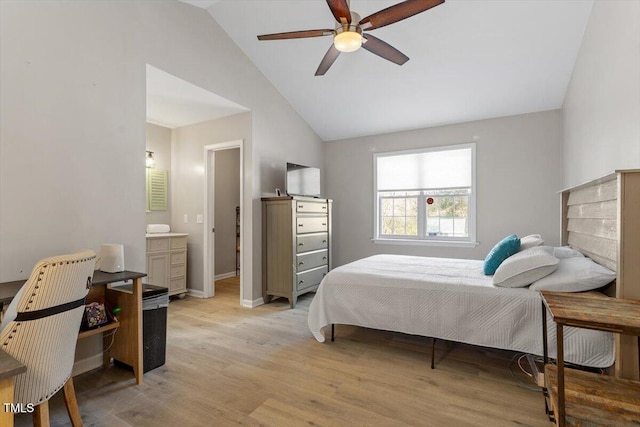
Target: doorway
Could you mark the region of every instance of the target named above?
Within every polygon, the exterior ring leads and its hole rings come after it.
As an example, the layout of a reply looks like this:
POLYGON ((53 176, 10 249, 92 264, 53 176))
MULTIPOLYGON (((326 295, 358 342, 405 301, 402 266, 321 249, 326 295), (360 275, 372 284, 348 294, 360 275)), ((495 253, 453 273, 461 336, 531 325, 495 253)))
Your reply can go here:
POLYGON ((244 235, 242 218, 244 213, 243 204, 243 140, 232 141, 208 145, 204 147, 205 172, 204 181, 204 228, 205 232, 203 258, 205 284, 204 291, 204 298, 216 296, 215 281, 222 280, 239 283, 239 298, 241 305, 243 300, 243 269, 241 240, 244 235))

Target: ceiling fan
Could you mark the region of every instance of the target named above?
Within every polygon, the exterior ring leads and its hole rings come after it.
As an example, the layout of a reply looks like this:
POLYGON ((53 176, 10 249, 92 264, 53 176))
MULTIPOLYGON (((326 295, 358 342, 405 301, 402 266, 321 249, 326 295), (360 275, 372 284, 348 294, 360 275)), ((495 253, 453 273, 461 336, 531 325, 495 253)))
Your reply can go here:
POLYGON ((334 29, 328 29, 308 30, 259 35, 258 40, 276 40, 325 36, 332 35, 334 39, 333 43, 323 58, 315 74, 317 76, 325 74, 335 61, 341 52, 352 52, 357 50, 361 47, 381 57, 402 66, 409 58, 398 50, 382 40, 364 32, 373 30, 402 20, 444 3, 445 0, 408 0, 379 11, 362 19, 358 14, 350 11, 349 6, 349 0, 327 0, 328 5, 337 22, 334 29))

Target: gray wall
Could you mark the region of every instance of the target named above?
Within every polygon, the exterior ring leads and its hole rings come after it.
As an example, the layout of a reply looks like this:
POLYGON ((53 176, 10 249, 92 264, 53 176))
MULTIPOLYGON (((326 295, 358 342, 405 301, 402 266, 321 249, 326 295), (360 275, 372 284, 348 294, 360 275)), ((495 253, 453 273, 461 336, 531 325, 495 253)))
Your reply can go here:
POLYGON ((296 143, 296 139, 305 140, 305 129, 294 126, 275 127, 268 121, 271 113, 277 117, 280 106, 273 104, 271 112, 257 117, 255 112, 244 113, 174 129, 172 133, 172 178, 171 183, 173 190, 172 213, 172 227, 174 231, 188 233, 188 287, 197 292, 204 292, 203 263, 203 252, 204 234, 203 225, 195 222, 196 215, 204 213, 204 166, 203 147, 212 144, 244 139, 245 148, 243 153, 244 175, 244 210, 242 214, 244 231, 241 244, 244 281, 251 283, 251 274, 253 274, 253 298, 245 292, 244 299, 250 301, 261 298, 261 196, 273 193, 276 187, 284 189, 286 161, 321 167, 322 142, 315 145, 308 144, 305 148, 296 143), (250 146, 255 146, 256 129, 262 129, 261 136, 271 144, 256 148, 257 153, 251 154, 250 146), (188 214, 189 221, 186 225, 183 221, 183 214, 188 214), (251 169, 252 156, 257 157, 251 169))
POLYGON ((167 210, 163 211, 152 211, 146 212, 145 219, 146 224, 171 224, 171 187, 170 183, 171 171, 171 129, 150 123, 146 123, 146 150, 153 151, 156 162, 156 168, 168 170, 167 210))
MULTIPOLYGON (((204 224, 196 224, 196 215, 204 213, 204 146, 224 142, 243 140, 246 147, 251 145, 252 139, 252 113, 242 113, 223 118, 204 122, 188 126, 173 129, 172 146, 173 173, 172 184, 175 191, 172 207, 173 214, 172 227, 174 231, 189 233, 188 242, 188 270, 187 277, 189 289, 199 292, 204 292, 203 262, 204 224), (189 222, 185 224, 182 217, 188 214, 189 222)), ((249 173, 245 172, 244 181, 249 181, 253 179, 249 168, 249 173)), ((247 164, 247 154, 245 150, 244 155, 245 169, 247 164)), ((257 272, 257 279, 261 278, 261 272, 257 272)), ((249 269, 245 269, 245 276, 250 273, 249 269)), ((245 193, 245 206, 247 202, 247 194, 245 193)), ((243 256, 248 255, 243 252, 243 256)))
POLYGON ((325 157, 326 196, 334 200, 334 223, 333 234, 335 267, 372 254, 387 253, 460 258, 483 259, 496 241, 513 232, 520 236, 539 232, 548 244, 558 244, 560 224, 558 191, 561 187, 561 136, 560 111, 552 111, 381 135, 330 142, 326 144, 325 157), (375 244, 371 241, 373 230, 373 153, 471 142, 477 138, 477 238, 480 244, 474 248, 463 248, 375 244))
MULTIPOLYGON (((175 1, 89 2, 0 1, 0 191, 0 281, 26 278, 37 260, 50 255, 90 248, 98 249, 103 242, 124 243, 127 269, 145 271, 145 179, 146 63, 242 105, 252 110, 251 138, 245 152, 245 228, 249 244, 245 244, 245 265, 250 266, 244 279, 248 287, 245 298, 252 300, 261 297, 260 193, 281 178, 270 171, 270 159, 281 158, 284 151, 302 150, 301 161, 322 163, 322 142, 205 10, 175 1)), ((100 366, 101 354, 95 354, 85 368, 100 366)), ((99 337, 83 341, 99 343, 99 337)), ((173 200, 177 190, 173 185, 173 200)))
POLYGON ((572 75, 563 106, 564 146, 564 187, 570 187, 596 178, 617 169, 640 168, 640 1, 595 1, 572 75))
POLYGON ((215 229, 215 246, 214 250, 215 260, 215 275, 221 275, 236 272, 236 207, 240 205, 240 182, 239 175, 240 149, 234 149, 215 151, 214 180, 215 184, 214 205, 215 229))

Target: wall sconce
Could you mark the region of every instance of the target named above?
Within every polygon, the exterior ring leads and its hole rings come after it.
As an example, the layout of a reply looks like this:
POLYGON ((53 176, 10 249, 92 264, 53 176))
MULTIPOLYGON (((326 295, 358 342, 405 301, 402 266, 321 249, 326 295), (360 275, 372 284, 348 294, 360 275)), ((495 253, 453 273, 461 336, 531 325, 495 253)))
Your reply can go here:
POLYGON ((146 166, 147 168, 151 168, 155 167, 155 162, 156 164, 153 154, 155 153, 152 151, 146 151, 146 166))

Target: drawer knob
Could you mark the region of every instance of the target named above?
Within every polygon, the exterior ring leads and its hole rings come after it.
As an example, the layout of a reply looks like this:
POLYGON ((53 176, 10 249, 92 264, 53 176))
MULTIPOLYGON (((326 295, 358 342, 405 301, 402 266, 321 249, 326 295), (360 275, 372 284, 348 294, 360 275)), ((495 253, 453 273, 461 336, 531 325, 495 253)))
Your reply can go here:
POLYGON ((327 257, 325 256, 321 259, 326 260, 327 260, 327 257))
POLYGON ((327 240, 322 240, 322 243, 327 243, 327 240))
POLYGON ((299 283, 299 284, 303 284, 304 282, 304 280, 300 280, 299 283))
POLYGON ((304 246, 304 243, 300 243, 297 245, 301 246, 304 246))
POLYGON ((299 207, 300 208, 304 208, 304 205, 300 204, 299 207))
POLYGON ((328 225, 326 223, 322 223, 323 227, 324 226, 328 225))
POLYGON ((323 205, 322 208, 323 209, 325 209, 326 211, 327 208, 328 207, 323 205))
POLYGON ((303 224, 298 224, 298 227, 303 227, 303 224))
POLYGON ((300 261, 299 264, 300 265, 304 265, 304 261, 300 261))
POLYGON ((327 274, 328 273, 323 273, 322 275, 324 278, 327 274))

